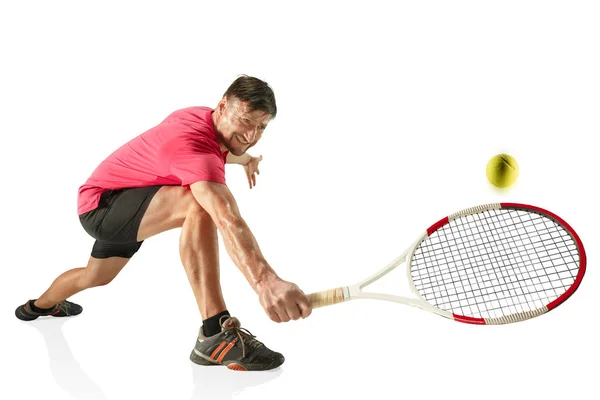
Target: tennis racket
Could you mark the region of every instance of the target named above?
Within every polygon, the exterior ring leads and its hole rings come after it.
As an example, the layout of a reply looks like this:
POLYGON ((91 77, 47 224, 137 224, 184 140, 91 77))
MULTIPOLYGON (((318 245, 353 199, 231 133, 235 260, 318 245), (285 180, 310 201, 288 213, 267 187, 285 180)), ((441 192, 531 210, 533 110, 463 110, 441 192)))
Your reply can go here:
POLYGON ((445 217, 431 226, 401 255, 380 271, 356 284, 315 293, 308 296, 314 308, 356 299, 371 299, 386 300, 414 306, 460 322, 475 324, 503 324, 522 321, 541 315, 555 308, 571 296, 579 286, 585 273, 586 257, 582 242, 574 230, 562 219, 549 211, 533 206, 514 203, 499 203, 473 207, 445 217), (363 291, 365 287, 380 279, 403 263, 406 265, 407 281, 415 297, 406 297, 363 291))

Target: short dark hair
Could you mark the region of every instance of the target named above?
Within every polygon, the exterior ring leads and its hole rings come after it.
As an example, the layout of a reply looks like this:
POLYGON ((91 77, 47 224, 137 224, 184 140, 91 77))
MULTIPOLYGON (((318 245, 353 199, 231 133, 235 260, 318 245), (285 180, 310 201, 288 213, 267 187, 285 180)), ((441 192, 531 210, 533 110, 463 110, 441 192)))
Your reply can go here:
POLYGON ((223 95, 229 98, 233 97, 247 103, 253 111, 262 111, 270 115, 275 118, 277 110, 274 92, 266 82, 254 77, 242 75, 233 82, 223 95))

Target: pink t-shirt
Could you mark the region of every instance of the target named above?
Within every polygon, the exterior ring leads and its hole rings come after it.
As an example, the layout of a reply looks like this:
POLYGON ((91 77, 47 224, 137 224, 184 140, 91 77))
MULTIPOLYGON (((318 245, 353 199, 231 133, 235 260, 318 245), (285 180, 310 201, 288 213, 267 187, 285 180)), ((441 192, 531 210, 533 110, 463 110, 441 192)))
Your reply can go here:
POLYGON ((212 118, 213 109, 206 107, 190 107, 174 112, 158 125, 141 134, 122 146, 105 159, 95 170, 87 181, 78 190, 78 215, 94 209, 98 206, 100 196, 105 190, 162 185, 174 185, 187 186, 198 181, 212 181, 225 184, 225 164, 228 152, 221 152, 215 133, 212 118))

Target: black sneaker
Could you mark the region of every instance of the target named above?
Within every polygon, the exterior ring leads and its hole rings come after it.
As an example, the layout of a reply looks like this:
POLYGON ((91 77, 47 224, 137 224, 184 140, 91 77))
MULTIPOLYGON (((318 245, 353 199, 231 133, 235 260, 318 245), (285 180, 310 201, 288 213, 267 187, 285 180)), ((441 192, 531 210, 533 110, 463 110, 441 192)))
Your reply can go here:
POLYGON ((34 320, 41 316, 63 317, 77 315, 82 312, 82 307, 79 305, 65 300, 55 305, 50 311, 43 313, 38 313, 32 310, 30 303, 31 303, 31 299, 24 304, 20 306, 15 310, 15 314, 17 318, 21 320, 28 321, 34 320))
POLYGON ((196 344, 190 356, 191 361, 200 365, 224 365, 233 370, 248 371, 270 370, 278 367, 285 361, 282 354, 272 351, 245 329, 240 327, 240 323, 237 318, 225 316, 221 318, 221 332, 210 337, 205 337, 201 327, 196 344))

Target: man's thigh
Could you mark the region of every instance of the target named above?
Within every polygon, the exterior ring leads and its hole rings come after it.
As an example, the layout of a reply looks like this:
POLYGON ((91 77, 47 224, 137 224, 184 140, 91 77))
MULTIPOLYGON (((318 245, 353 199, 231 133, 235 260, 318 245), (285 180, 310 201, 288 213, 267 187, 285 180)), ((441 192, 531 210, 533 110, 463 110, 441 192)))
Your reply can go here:
POLYGON ((198 205, 191 191, 185 187, 177 186, 162 186, 154 196, 148 206, 141 220, 137 234, 137 240, 142 241, 157 234, 182 226, 188 213, 190 208, 198 205))

